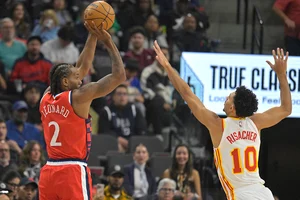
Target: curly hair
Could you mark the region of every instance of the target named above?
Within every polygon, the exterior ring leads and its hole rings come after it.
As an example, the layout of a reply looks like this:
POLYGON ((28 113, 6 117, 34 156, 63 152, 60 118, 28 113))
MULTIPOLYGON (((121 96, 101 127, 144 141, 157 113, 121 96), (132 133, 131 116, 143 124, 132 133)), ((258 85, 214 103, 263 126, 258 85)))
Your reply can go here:
POLYGON ((237 87, 236 90, 234 98, 234 104, 236 111, 236 115, 239 117, 247 117, 253 115, 258 109, 258 101, 255 94, 244 86, 239 86, 241 87, 237 87))

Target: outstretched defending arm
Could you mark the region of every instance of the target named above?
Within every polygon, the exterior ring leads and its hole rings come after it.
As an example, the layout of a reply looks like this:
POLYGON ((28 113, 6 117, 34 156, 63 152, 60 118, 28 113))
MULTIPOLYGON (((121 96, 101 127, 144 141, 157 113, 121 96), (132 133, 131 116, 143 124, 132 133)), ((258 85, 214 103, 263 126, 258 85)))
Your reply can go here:
POLYGON ((156 40, 154 44, 154 49, 157 55, 156 58, 158 61, 164 68, 168 74, 168 76, 170 80, 175 88, 180 94, 182 97, 187 103, 189 107, 197 119, 207 127, 213 135, 214 130, 215 131, 216 131, 220 130, 221 126, 221 118, 218 117, 218 115, 211 111, 205 108, 205 107, 198 97, 193 93, 187 83, 182 79, 171 65, 162 52, 156 40))
POLYGON ((286 75, 288 56, 288 51, 285 58, 283 49, 281 49, 277 48, 277 56, 275 50, 272 51, 275 63, 274 66, 270 61, 266 61, 275 72, 279 81, 280 85, 280 93, 281 105, 278 107, 274 107, 262 113, 256 114, 251 117, 251 118, 256 125, 259 130, 263 129, 264 128, 270 127, 278 123, 283 119, 291 114, 292 110, 291 94, 286 75))

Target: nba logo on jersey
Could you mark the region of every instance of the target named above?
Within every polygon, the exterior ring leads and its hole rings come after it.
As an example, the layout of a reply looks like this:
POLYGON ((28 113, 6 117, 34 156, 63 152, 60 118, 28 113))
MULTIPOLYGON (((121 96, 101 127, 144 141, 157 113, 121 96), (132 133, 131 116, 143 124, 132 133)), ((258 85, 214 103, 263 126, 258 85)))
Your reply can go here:
POLYGON ((242 128, 242 121, 239 121, 239 127, 242 128))

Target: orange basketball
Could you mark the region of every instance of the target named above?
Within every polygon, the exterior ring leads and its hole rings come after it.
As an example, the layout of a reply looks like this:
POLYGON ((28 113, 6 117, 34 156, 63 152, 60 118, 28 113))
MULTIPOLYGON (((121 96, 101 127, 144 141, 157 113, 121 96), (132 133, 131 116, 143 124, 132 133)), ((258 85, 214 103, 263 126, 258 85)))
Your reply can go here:
POLYGON ((109 4, 104 1, 96 1, 92 3, 85 9, 84 16, 84 20, 88 22, 91 27, 93 27, 92 21, 94 21, 94 22, 98 29, 103 21, 103 28, 106 30, 110 29, 112 26, 114 22, 115 18, 115 13, 113 9, 109 4))

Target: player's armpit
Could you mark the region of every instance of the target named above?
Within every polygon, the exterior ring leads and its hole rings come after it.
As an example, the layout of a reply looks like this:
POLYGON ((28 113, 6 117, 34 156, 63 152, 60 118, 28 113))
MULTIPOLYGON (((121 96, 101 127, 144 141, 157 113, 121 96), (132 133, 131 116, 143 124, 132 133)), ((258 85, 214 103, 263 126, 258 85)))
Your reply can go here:
POLYGON ((195 117, 204 125, 210 130, 212 129, 216 129, 221 128, 222 124, 221 118, 215 113, 207 109, 194 93, 190 92, 189 93, 189 94, 184 96, 184 98, 192 112, 195 117))
POLYGON ((257 113, 250 117, 253 122, 254 122, 258 129, 259 130, 270 127, 278 123, 285 118, 291 113, 281 107, 274 107, 262 113, 257 113))

